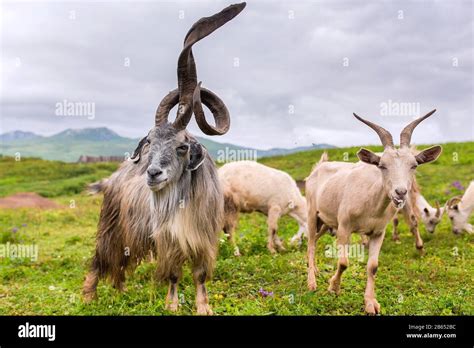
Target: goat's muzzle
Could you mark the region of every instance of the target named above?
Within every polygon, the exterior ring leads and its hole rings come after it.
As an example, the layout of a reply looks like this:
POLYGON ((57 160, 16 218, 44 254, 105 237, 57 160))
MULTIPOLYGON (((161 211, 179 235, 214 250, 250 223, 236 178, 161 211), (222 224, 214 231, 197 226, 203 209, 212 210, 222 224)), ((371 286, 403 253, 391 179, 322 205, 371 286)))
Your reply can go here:
POLYGON ((168 177, 166 173, 166 172, 159 168, 153 167, 149 167, 147 170, 147 184, 152 191, 158 191, 165 187, 168 183, 168 177))

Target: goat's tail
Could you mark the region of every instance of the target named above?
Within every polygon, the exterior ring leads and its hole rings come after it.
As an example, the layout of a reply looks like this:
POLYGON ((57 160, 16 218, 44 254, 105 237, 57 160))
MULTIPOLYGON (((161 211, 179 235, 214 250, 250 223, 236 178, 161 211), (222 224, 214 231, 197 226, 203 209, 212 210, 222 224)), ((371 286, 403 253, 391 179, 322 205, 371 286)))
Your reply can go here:
MULTIPOLYGON (((319 161, 313 165, 311 172, 313 172, 318 166, 319 165, 324 162, 328 162, 329 161, 329 157, 327 151, 324 151, 321 156, 319 161)), ((305 180, 307 179, 306 177, 305 180)))
POLYGON ((318 161, 318 165, 320 163, 329 161, 329 157, 327 151, 324 151, 320 158, 319 163, 318 161))
POLYGON ((98 181, 87 185, 87 193, 90 195, 94 195, 104 191, 105 188, 108 181, 108 179, 102 179, 98 181))

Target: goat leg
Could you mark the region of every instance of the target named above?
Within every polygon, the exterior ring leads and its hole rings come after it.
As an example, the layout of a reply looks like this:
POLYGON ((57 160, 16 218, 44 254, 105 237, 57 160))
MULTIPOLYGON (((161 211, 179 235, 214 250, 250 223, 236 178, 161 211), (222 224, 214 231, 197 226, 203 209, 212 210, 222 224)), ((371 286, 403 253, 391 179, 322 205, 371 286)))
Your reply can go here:
POLYGON ((375 233, 370 236, 369 243, 369 253, 367 265, 367 282, 364 299, 365 301, 365 312, 370 315, 374 315, 380 313, 380 306, 375 297, 375 277, 378 267, 378 258, 385 234, 385 230, 381 233, 375 233))
POLYGON ((341 278, 343 273, 347 268, 349 264, 348 252, 348 248, 350 244, 351 230, 340 225, 337 232, 337 251, 339 255, 336 272, 329 282, 329 286, 328 291, 336 294, 340 294, 340 288, 341 278))
POLYGON ((196 297, 197 315, 212 315, 213 313, 211 308, 209 302, 207 291, 205 284, 207 278, 207 274, 205 268, 201 265, 193 266, 193 276, 194 282, 196 289, 196 297))

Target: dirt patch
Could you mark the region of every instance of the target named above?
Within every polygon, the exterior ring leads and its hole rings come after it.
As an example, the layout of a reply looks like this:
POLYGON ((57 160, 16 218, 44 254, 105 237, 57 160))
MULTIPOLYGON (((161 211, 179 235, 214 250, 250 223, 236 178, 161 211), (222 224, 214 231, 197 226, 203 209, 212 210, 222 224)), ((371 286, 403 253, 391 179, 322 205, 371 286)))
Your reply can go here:
POLYGON ((62 208, 62 206, 56 203, 33 192, 26 192, 24 193, 19 193, 9 196, 0 199, 0 208, 10 208, 14 209, 21 208, 28 208, 51 209, 55 209, 62 208))

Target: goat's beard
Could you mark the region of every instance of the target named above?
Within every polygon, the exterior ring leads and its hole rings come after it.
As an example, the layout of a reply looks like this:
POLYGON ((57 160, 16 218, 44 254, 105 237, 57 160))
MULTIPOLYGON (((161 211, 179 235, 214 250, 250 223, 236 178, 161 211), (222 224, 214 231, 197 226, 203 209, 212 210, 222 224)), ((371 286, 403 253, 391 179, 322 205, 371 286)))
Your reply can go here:
POLYGON ((168 185, 168 179, 157 184, 151 185, 148 184, 148 188, 149 187, 151 191, 156 192, 160 191, 168 185))

